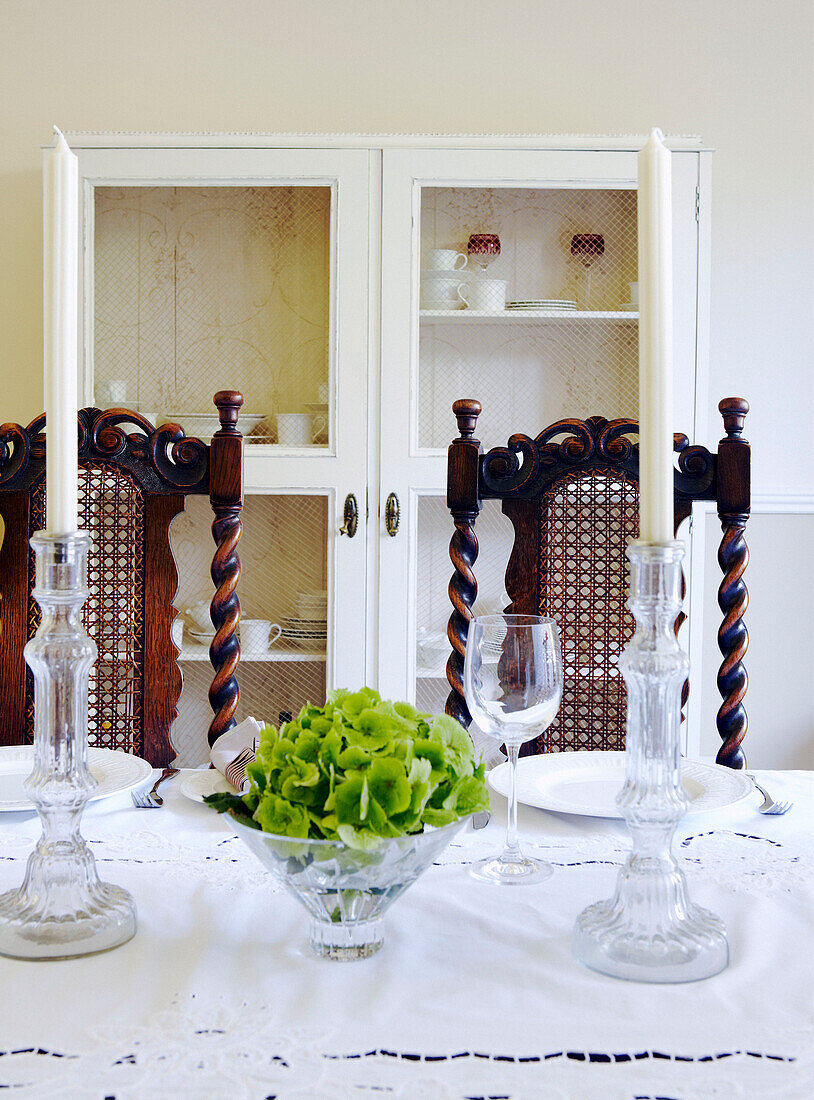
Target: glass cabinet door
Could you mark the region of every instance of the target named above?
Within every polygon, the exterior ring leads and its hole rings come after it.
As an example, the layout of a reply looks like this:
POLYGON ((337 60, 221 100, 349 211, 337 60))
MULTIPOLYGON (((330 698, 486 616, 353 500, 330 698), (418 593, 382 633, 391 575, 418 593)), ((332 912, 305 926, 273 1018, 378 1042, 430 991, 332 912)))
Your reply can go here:
MULTIPOLYGON (((246 495, 243 516, 243 534, 239 547, 242 571, 239 592, 241 603, 238 722, 249 715, 276 723, 296 714, 306 702, 323 703, 327 689, 328 591, 335 586, 328 558, 330 497, 317 493, 250 493, 246 495)), ((199 732, 207 729, 211 716, 207 693, 212 676, 207 631, 197 620, 198 609, 207 607, 212 591, 209 569, 211 562, 211 511, 206 497, 193 497, 172 525, 172 546, 179 569, 179 585, 176 600, 183 626, 180 661, 184 682, 172 742, 189 765, 203 763, 209 755, 199 732)))
MULTIPOLYGON (((332 686, 359 687, 365 680, 369 161, 368 150, 218 149, 150 149, 79 149, 84 189, 84 404, 135 408, 153 422, 177 421, 189 435, 209 439, 219 424, 211 398, 218 389, 238 389, 245 395, 239 423, 245 437, 245 498, 239 593, 242 606, 239 715, 276 722, 308 702, 321 703, 332 686), (341 533, 347 497, 357 501, 358 522, 354 537, 341 533)), ((181 661, 185 684, 173 737, 185 763, 199 762, 207 753, 208 626, 195 611, 210 598, 209 564, 213 547, 207 501, 196 499, 174 523, 172 537, 179 574, 178 606, 184 626, 181 661)))
POLYGON ((93 194, 93 346, 88 348, 88 376, 95 404, 105 407, 117 404, 137 409, 150 419, 179 422, 189 433, 209 438, 218 426, 211 399, 227 374, 245 398, 240 420, 248 445, 327 446, 329 441, 330 309, 332 186, 263 183, 259 185, 223 186, 97 186, 93 194))
MULTIPOLYGON (((380 682, 387 693, 414 699, 427 710, 442 710, 448 690, 444 668, 450 649, 447 641, 450 517, 445 504, 446 448, 458 431, 451 407, 456 398, 477 398, 483 407, 476 434, 487 450, 520 431, 532 436, 561 418, 637 417, 638 359, 636 153, 613 151, 466 151, 385 150, 383 171, 382 388, 381 495, 396 493, 402 503, 400 532, 381 539, 380 594, 380 682)), ((694 418, 696 303, 698 253, 695 204, 699 168, 697 152, 674 154, 676 425, 692 435, 694 418)), ((503 610, 507 601, 502 581, 511 543, 511 527, 495 502, 487 502, 476 527, 481 549, 475 572, 480 586, 475 613, 503 610)))

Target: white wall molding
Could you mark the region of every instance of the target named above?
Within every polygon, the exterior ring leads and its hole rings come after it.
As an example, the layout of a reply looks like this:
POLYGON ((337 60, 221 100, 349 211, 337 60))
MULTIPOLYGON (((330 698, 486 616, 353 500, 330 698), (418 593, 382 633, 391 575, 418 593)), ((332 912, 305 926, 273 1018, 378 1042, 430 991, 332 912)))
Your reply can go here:
MULTIPOLYGON (((751 515, 761 514, 806 515, 814 514, 814 493, 801 492, 794 490, 781 490, 772 492, 753 492, 751 498, 751 515)), ((715 514, 717 504, 713 501, 694 502, 693 510, 694 514, 703 513, 715 514)))
POLYGON ((808 493, 789 490, 782 490, 769 493, 752 493, 752 514, 814 514, 814 493, 808 493))

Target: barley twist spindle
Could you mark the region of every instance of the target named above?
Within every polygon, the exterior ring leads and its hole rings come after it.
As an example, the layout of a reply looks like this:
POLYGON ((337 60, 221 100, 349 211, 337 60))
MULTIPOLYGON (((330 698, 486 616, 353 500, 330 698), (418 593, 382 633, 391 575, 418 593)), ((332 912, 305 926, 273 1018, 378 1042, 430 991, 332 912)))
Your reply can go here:
POLYGON ((743 702, 748 682, 743 660, 748 647, 748 633, 742 618, 748 606, 748 593, 743 576, 750 558, 744 534, 750 511, 750 447, 742 435, 749 404, 743 398, 727 398, 718 403, 727 436, 718 443, 718 512, 723 531, 718 560, 724 575, 718 594, 719 605, 725 616, 718 633, 718 643, 723 659, 716 681, 723 700, 716 719, 718 731, 723 743, 716 757, 718 763, 734 768, 745 768, 746 760, 741 744, 747 732, 748 722, 743 702))
POLYGON ((241 536, 242 484, 240 477, 242 438, 237 429, 238 411, 244 399, 235 391, 222 391, 215 395, 221 426, 212 441, 211 477, 210 496, 215 518, 212 529, 216 550, 211 569, 211 575, 216 589, 211 604, 211 617, 216 633, 210 647, 210 657, 215 673, 208 695, 214 715, 209 730, 209 743, 213 744, 220 735, 234 725, 239 693, 236 672, 240 651, 237 630, 240 619, 240 604, 236 591, 241 569, 237 548, 241 536))
POLYGON ((449 554, 455 570, 449 584, 449 593, 454 609, 449 619, 447 632, 453 651, 447 662, 447 678, 452 690, 447 698, 446 712, 468 728, 471 719, 464 700, 463 677, 464 657, 469 624, 472 618, 472 606, 477 595, 477 584, 472 567, 478 556, 478 544, 474 529, 474 516, 470 519, 460 519, 456 516, 454 533, 450 541, 449 554))
POLYGON ((724 659, 717 677, 717 685, 723 701, 717 716, 717 727, 724 741, 717 755, 717 762, 730 767, 745 767, 745 755, 740 747, 748 729, 748 721, 743 701, 749 682, 743 659, 748 648, 748 633, 742 618, 748 606, 748 593, 742 576, 750 559, 743 532, 747 521, 745 516, 741 525, 729 521, 724 527, 724 534, 718 554, 718 560, 724 575, 718 594, 718 603, 725 616, 718 633, 718 645, 724 659))
POLYGON ((446 701, 446 712, 467 728, 472 720, 464 699, 463 680, 464 654, 473 604, 477 595, 477 582, 472 568, 478 556, 478 543, 474 527, 481 506, 477 491, 481 450, 479 441, 473 437, 482 405, 472 398, 455 401, 452 407, 458 424, 459 437, 452 442, 448 452, 448 488, 447 503, 456 526, 450 542, 449 552, 454 569, 449 585, 449 593, 453 608, 448 624, 447 634, 452 647, 446 671, 451 690, 446 701))

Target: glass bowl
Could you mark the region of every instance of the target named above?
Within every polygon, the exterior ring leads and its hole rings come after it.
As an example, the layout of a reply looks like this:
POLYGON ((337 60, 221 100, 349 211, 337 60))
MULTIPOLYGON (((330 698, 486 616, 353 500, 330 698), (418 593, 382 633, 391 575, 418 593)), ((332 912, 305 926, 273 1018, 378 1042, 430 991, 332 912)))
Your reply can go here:
POLYGON ((309 940, 311 947, 318 956, 343 961, 369 957, 381 949, 384 933, 383 913, 431 865, 469 818, 463 818, 445 826, 398 838, 384 839, 371 850, 359 850, 339 841, 298 839, 266 833, 229 818, 238 835, 279 882, 306 907, 311 917, 309 940))

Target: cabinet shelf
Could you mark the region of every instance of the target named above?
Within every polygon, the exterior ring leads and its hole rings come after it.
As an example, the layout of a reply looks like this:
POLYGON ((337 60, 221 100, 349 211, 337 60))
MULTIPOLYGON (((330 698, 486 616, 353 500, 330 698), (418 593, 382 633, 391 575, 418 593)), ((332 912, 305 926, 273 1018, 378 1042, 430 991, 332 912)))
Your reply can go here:
POLYGON ((419 317, 421 322, 428 325, 449 324, 470 325, 474 324, 511 325, 519 322, 545 324, 572 324, 578 322, 606 322, 628 324, 638 324, 639 312, 621 311, 531 310, 527 311, 511 310, 496 312, 469 310, 420 310, 419 317))
MULTIPOLYGON (((263 653, 241 652, 240 663, 255 662, 326 662, 326 651, 314 651, 279 648, 275 647, 263 653)), ((184 642, 178 661, 209 661, 209 647, 191 644, 184 642)))

